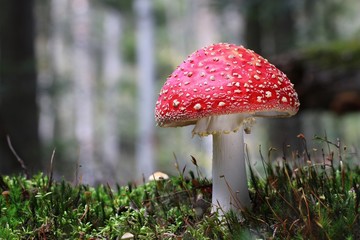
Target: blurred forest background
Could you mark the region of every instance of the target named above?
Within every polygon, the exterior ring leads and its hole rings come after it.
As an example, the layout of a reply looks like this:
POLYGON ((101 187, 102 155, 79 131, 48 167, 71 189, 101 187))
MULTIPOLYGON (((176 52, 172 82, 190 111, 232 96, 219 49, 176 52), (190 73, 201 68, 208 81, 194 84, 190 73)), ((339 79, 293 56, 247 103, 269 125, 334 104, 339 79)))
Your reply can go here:
POLYGON ((22 171, 18 158, 22 159, 31 173, 49 170, 51 156, 55 149, 54 172, 56 177, 93 184, 104 182, 124 184, 131 180, 140 180, 143 173, 146 178, 156 170, 176 175, 175 158, 179 161, 181 168, 186 165, 192 167, 190 155, 194 155, 205 176, 210 176, 211 156, 211 138, 191 137, 191 127, 163 129, 156 127, 154 120, 154 108, 157 95, 166 78, 182 60, 197 49, 214 42, 228 42, 246 46, 267 58, 287 74, 299 93, 301 105, 299 115, 290 119, 258 120, 251 134, 246 136, 250 159, 254 165, 259 158, 259 145, 266 156, 269 147, 278 148, 273 156, 282 157, 284 148, 301 149, 302 143, 296 136, 300 133, 304 134, 310 146, 316 147, 316 142, 311 141, 314 135, 326 136, 335 143, 337 138, 347 145, 351 154, 357 154, 360 142, 360 17, 360 0, 271 0, 48 0, 4 0, 0 5, 0 174, 12 174, 22 171))

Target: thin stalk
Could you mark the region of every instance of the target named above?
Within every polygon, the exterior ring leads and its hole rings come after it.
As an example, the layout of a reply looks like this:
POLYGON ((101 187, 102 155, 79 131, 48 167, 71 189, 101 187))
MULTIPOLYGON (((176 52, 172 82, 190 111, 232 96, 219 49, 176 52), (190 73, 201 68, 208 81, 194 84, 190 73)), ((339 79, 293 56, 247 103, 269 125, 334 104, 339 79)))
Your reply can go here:
POLYGON ((238 212, 242 209, 250 207, 250 200, 247 181, 244 148, 243 130, 241 128, 238 132, 226 134, 213 134, 213 164, 212 168, 213 186, 213 192, 212 201, 213 211, 220 207, 225 212, 232 210, 238 212))

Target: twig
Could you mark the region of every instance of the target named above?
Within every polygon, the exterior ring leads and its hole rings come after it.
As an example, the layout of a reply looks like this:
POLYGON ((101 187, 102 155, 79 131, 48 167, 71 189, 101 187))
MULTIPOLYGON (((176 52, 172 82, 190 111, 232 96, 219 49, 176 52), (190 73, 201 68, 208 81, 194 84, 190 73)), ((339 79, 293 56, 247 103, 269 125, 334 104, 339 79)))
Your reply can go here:
POLYGON ((55 148, 52 153, 51 159, 50 162, 50 167, 49 172, 50 170, 49 176, 49 180, 47 188, 49 190, 51 187, 53 180, 53 163, 55 155, 55 148))
POLYGON ((7 135, 7 142, 10 149, 13 154, 16 158, 17 160, 20 164, 22 169, 23 169, 25 177, 27 180, 29 177, 28 170, 24 162, 16 152, 12 145, 11 140, 9 135, 7 135))

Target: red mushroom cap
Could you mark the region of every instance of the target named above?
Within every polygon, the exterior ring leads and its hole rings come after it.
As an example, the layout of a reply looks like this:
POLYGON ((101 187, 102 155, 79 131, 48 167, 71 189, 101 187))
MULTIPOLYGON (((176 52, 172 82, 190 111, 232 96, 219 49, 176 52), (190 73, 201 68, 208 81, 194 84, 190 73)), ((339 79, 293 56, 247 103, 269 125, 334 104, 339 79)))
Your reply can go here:
POLYGON ((251 116, 270 116, 287 117, 296 114, 299 108, 298 96, 286 75, 265 59, 251 50, 233 44, 219 43, 201 49, 193 53, 182 63, 176 69, 167 79, 161 90, 156 104, 155 113, 156 122, 163 127, 173 127, 194 124, 200 119, 215 116, 241 113, 245 113, 251 116))

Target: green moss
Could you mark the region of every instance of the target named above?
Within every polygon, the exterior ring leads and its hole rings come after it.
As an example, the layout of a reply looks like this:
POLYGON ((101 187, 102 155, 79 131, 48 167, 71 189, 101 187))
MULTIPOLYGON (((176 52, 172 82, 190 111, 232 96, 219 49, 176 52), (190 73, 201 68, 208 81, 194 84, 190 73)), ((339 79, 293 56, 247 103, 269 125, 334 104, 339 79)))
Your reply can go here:
MULTIPOLYGON (((236 215, 231 212, 222 217, 215 213, 210 213, 211 191, 211 182, 200 177, 201 172, 185 174, 185 169, 179 171, 179 175, 160 182, 152 182, 138 186, 131 184, 113 189, 106 185, 91 187, 82 184, 74 185, 64 181, 54 182, 47 176, 39 174, 29 179, 19 176, 2 176, 0 203, 0 239, 115 239, 127 232, 133 233, 135 239, 288 239, 358 239, 360 223, 359 219, 360 201, 360 168, 356 166, 349 167, 344 161, 343 168, 339 163, 347 153, 336 145, 317 136, 316 140, 320 141, 329 152, 324 152, 324 158, 332 159, 331 164, 315 163, 309 155, 298 156, 297 159, 307 159, 301 166, 292 159, 286 159, 280 164, 268 164, 263 158, 266 175, 260 178, 251 169, 250 191, 253 202, 252 208, 241 213, 243 218, 240 222, 236 215)), ((192 163, 198 168, 196 161, 192 163)))
POLYGON ((315 45, 308 48, 304 50, 305 57, 310 63, 322 68, 322 69, 333 68, 331 69, 338 68, 346 70, 358 69, 360 65, 360 41, 356 40, 350 41, 338 41, 327 44, 319 45, 315 45))

